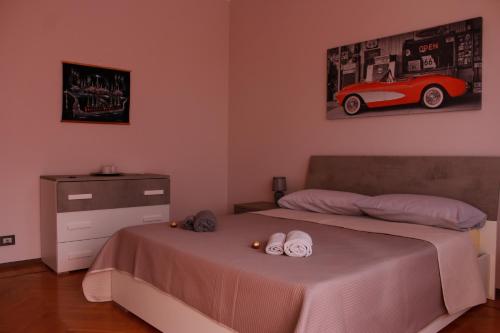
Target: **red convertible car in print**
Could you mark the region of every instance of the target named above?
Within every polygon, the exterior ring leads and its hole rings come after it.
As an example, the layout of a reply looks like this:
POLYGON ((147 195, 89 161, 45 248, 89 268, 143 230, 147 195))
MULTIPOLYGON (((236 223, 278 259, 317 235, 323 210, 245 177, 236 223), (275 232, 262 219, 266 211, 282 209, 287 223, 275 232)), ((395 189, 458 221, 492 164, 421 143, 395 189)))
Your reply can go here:
POLYGON ((396 82, 389 71, 380 81, 374 82, 366 82, 349 85, 338 92, 335 96, 339 104, 343 106, 344 111, 349 115, 355 115, 364 108, 375 108, 420 103, 430 109, 436 109, 443 105, 447 99, 463 95, 468 91, 469 87, 468 83, 464 80, 449 76, 436 74, 412 77, 397 81, 396 82))

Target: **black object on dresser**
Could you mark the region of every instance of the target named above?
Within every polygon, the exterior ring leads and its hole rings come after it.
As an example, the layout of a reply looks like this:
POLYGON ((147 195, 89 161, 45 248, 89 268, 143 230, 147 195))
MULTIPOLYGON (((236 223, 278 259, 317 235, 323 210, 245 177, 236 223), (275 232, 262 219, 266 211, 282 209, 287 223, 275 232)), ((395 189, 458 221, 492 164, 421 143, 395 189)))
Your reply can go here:
POLYGON ((234 212, 235 214, 239 214, 249 212, 266 210, 278 208, 278 206, 273 202, 267 202, 262 201, 258 202, 240 203, 234 205, 234 212))

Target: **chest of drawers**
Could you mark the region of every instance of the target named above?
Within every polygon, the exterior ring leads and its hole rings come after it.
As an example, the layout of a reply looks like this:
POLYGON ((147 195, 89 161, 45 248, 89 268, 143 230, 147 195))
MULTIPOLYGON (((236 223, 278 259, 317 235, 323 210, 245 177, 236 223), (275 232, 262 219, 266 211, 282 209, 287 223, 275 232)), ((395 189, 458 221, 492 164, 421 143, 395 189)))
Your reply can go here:
POLYGON ((168 176, 151 174, 128 174, 120 176, 112 177, 90 176, 40 176, 40 219, 41 251, 42 261, 58 273, 86 268, 90 266, 98 252, 113 233, 125 227, 149 223, 165 222, 169 220, 170 192, 170 180, 168 176))

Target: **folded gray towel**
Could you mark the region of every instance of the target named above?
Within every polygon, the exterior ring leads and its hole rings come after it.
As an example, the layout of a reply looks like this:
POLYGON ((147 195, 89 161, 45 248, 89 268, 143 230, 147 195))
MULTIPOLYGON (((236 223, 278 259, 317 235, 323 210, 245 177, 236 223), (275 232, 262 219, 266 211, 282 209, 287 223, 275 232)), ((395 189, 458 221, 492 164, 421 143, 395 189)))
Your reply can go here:
POLYGON ((216 217, 213 212, 212 212, 208 210, 204 210, 197 213, 194 219, 193 227, 194 231, 199 232, 211 232, 215 231, 217 222, 216 217))
POLYGON ((184 220, 182 226, 183 229, 190 230, 194 230, 194 226, 195 216, 193 215, 188 215, 184 220))

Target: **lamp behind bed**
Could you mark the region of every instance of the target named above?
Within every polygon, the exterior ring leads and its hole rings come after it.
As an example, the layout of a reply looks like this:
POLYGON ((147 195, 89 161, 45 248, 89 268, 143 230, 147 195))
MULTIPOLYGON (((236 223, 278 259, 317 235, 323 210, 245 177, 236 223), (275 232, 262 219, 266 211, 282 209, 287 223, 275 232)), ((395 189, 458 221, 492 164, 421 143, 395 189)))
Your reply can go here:
POLYGON ((274 200, 276 205, 278 205, 278 201, 286 194, 284 193, 287 189, 286 178, 281 176, 279 177, 273 177, 272 189, 274 192, 274 200))

